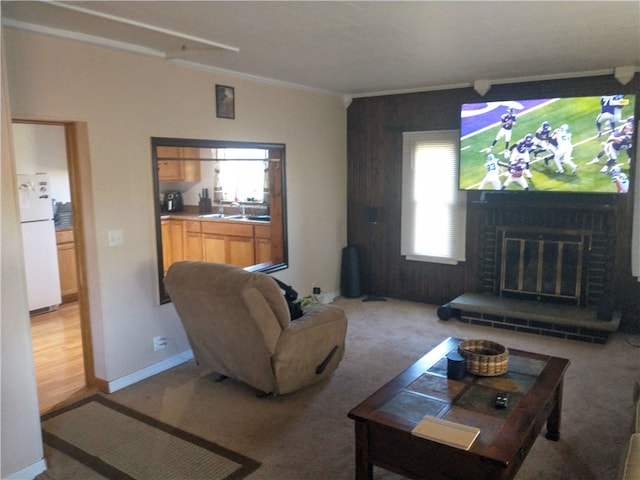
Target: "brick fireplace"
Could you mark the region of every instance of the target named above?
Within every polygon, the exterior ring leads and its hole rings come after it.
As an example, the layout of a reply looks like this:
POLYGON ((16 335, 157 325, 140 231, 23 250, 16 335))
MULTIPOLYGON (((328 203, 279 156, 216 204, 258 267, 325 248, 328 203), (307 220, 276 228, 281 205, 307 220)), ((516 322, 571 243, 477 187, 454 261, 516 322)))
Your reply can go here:
POLYGON ((616 235, 615 208, 606 205, 586 206, 563 205, 539 207, 517 204, 500 204, 482 203, 481 224, 479 228, 480 257, 476 263, 479 292, 467 293, 449 303, 451 307, 460 311, 460 319, 465 322, 600 343, 604 343, 608 335, 619 327, 619 317, 603 321, 596 307, 612 293, 616 254, 616 235))
POLYGON ((606 208, 542 210, 529 210, 513 208, 487 210, 483 227, 482 270, 481 275, 484 292, 499 295, 519 294, 520 298, 534 299, 541 301, 565 301, 584 307, 596 305, 600 296, 611 293, 615 260, 616 242, 614 213, 606 208), (520 279, 513 279, 514 271, 524 276, 520 279), (501 272, 507 277, 501 279, 501 272))

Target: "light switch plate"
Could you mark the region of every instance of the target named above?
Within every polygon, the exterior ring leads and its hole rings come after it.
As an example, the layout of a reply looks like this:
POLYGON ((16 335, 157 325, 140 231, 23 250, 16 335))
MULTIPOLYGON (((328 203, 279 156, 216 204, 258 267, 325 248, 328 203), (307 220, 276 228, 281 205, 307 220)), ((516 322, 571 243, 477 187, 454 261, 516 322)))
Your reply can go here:
POLYGON ((110 247, 119 246, 123 245, 124 241, 123 236, 123 231, 121 230, 112 230, 108 232, 108 242, 110 247))

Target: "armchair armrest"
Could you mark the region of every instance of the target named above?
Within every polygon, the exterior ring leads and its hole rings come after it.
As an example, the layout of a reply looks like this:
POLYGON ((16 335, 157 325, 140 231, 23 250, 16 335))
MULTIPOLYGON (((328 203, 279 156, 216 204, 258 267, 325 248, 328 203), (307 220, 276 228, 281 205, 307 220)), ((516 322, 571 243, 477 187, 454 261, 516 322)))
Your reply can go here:
POLYGON ((321 305, 310 310, 284 330, 281 335, 272 358, 272 365, 280 395, 298 389, 302 385, 318 381, 328 376, 336 369, 344 354, 344 349, 347 327, 347 318, 341 309, 332 305, 321 305))

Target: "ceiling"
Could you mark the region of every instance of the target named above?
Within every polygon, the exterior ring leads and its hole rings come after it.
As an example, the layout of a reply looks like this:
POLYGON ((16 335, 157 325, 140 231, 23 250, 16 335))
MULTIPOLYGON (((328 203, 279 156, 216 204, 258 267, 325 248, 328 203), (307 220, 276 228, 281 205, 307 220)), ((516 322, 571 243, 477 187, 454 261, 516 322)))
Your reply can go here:
POLYGON ((478 80, 494 83, 612 73, 617 66, 640 72, 640 1, 497 1, 367 1, 363 2, 297 1, 128 1, 42 2, 2 0, 2 20, 5 27, 22 28, 128 50, 214 71, 344 95, 357 96, 473 85, 478 80))

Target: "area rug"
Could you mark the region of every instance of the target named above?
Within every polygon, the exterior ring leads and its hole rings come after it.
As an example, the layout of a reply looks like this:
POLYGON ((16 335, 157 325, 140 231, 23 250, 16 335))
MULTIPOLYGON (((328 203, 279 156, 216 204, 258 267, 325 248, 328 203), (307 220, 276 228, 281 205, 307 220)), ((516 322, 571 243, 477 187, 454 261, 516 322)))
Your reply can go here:
POLYGON ((259 466, 258 462, 128 408, 98 394, 42 416, 43 439, 48 445, 69 455, 109 479, 159 480, 191 479, 224 480, 242 480, 259 466))

